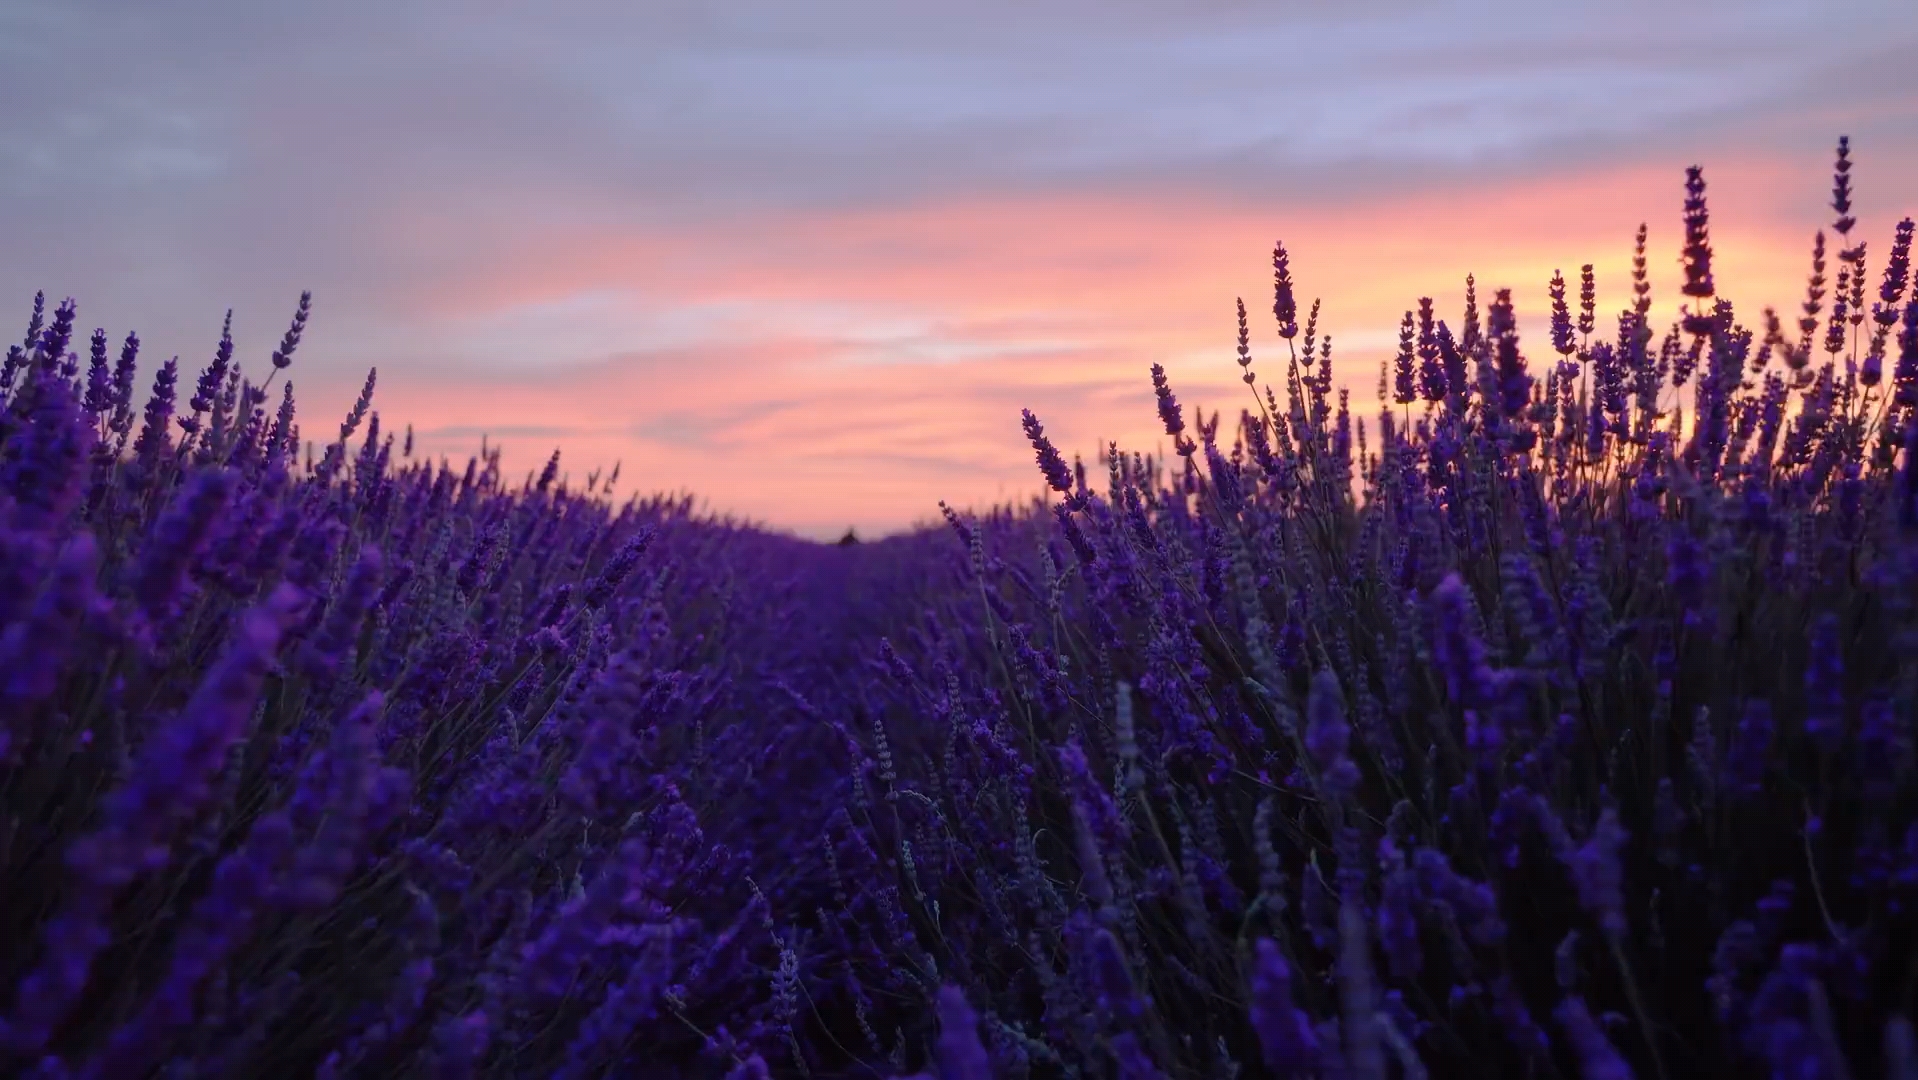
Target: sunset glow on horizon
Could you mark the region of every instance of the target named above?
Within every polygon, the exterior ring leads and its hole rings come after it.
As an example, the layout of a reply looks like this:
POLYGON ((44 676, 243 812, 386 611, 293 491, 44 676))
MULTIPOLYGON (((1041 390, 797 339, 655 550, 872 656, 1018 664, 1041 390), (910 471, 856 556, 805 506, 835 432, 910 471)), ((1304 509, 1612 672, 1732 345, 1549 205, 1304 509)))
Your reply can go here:
POLYGON ((5 121, 0 290, 24 318, 33 290, 78 298, 82 325, 147 341, 143 371, 175 352, 192 372, 210 355, 228 306, 245 370, 261 372, 302 288, 315 291, 314 318, 293 370, 306 438, 325 441, 371 366, 384 428, 413 427, 419 453, 462 463, 486 435, 515 477, 559 449, 572 478, 622 462, 621 492, 690 491, 712 508, 812 537, 887 533, 936 516, 937 501, 975 507, 1041 492, 1018 416, 1030 407, 1062 450, 1093 460, 1104 439, 1146 451, 1161 446, 1146 368, 1163 363, 1182 401, 1231 414, 1251 403, 1233 360, 1236 296, 1252 314, 1253 371, 1281 389, 1285 358, 1271 318, 1271 245, 1285 241, 1303 309, 1320 296, 1338 379, 1370 418, 1379 363, 1395 353, 1399 318, 1424 295, 1456 327, 1468 272, 1481 292, 1512 288, 1527 356, 1542 376, 1547 280, 1595 264, 1601 336, 1628 302, 1633 233, 1648 224, 1657 329, 1676 308, 1683 169, 1705 167, 1719 290, 1751 325, 1767 305, 1795 317, 1816 229, 1829 229, 1832 144, 1850 135, 1862 238, 1878 274, 1896 220, 1918 212, 1918 24, 1892 3, 1705 5, 1697 19, 1715 38, 1693 52, 1619 30, 1639 4, 1578 17, 1520 5, 1494 21, 1425 5, 1175 5, 1087 22, 1074 4, 1042 17, 991 2, 916 23, 879 4, 824 4, 810 23, 775 28, 781 7, 726 21, 693 5, 650 5, 646 16, 565 3, 537 20, 504 3, 469 18, 426 4, 389 23, 373 5, 342 5, 294 41, 278 40, 268 19, 47 0, 0 15, 0 44, 26 95, 5 121), (85 79, 55 78, 79 41, 90 41, 85 79))

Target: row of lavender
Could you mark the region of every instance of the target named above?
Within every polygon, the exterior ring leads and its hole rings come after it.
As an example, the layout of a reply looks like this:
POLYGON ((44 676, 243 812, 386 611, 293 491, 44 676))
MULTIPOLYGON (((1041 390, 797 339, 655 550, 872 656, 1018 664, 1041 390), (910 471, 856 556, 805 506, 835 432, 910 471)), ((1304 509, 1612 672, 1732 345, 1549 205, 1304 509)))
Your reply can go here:
MULTIPOLYGON (((1918 862, 1913 736, 1918 691, 1918 304, 1907 298, 1911 222, 1870 284, 1840 147, 1837 276, 1827 305, 1823 235, 1795 339, 1772 313, 1755 333, 1714 292, 1702 177, 1687 181, 1684 318, 1661 341, 1650 325, 1644 232, 1630 302, 1602 341, 1589 269, 1576 308, 1554 280, 1553 367, 1531 372, 1505 291, 1453 330, 1425 304, 1408 316, 1374 423, 1354 418, 1312 308, 1301 333, 1285 251, 1275 252, 1275 307, 1286 373, 1222 439, 1218 415, 1187 423, 1162 371, 1153 378, 1173 457, 1104 452, 1101 492, 1025 420, 1056 505, 949 518, 955 530, 848 548, 813 546, 698 516, 684 499, 607 504, 612 477, 571 488, 554 463, 516 487, 484 450, 462 473, 423 462, 368 414, 373 381, 334 441, 302 460, 287 369, 307 320, 304 300, 262 383, 243 377, 224 339, 182 408, 169 362, 136 413, 136 340, 73 354, 74 308, 42 309, 0 373, 0 942, 0 1071, 47 1076, 876 1076, 929 1067, 943 1078, 1522 1075, 1910 1075, 1918 862)), ((1239 364, 1257 386, 1243 304, 1239 364)))
MULTIPOLYGON (((1686 177, 1681 318, 1662 335, 1651 325, 1645 230, 1614 331, 1600 327, 1595 276, 1552 280, 1551 364, 1527 360, 1505 289, 1481 313, 1472 284, 1456 331, 1421 300, 1379 378, 1377 419, 1367 425, 1333 383, 1315 301, 1301 328, 1287 252, 1273 254, 1281 392, 1252 392, 1232 434, 1214 415, 1189 422, 1160 369, 1152 377, 1172 453, 1161 461, 1106 447, 1100 476, 1066 462, 1030 413, 1024 427, 1055 501, 1048 514, 949 519, 960 539, 945 599, 880 650, 866 724, 849 732, 856 773, 816 864, 834 892, 815 929, 831 946, 819 963, 875 1057, 897 1048, 874 1008, 925 1000, 943 980, 966 988, 1001 1076, 1918 1076, 1908 1018, 1918 1000, 1918 803, 1913 743, 1918 694, 1918 305, 1908 294, 1913 223, 1905 219, 1877 267, 1852 229, 1848 146, 1841 140, 1834 189, 1837 279, 1830 283, 1824 233, 1796 327, 1769 311, 1751 329, 1715 291, 1703 173, 1686 177)), ((1248 389, 1258 384, 1243 302, 1237 356, 1248 389)))

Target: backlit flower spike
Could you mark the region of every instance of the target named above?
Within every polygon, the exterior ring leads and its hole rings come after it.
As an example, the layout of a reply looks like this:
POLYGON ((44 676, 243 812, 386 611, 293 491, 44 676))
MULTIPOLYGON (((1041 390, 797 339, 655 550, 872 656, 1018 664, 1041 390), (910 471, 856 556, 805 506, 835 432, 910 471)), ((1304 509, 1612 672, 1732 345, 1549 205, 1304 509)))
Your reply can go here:
POLYGON ((1407 310, 1402 319, 1399 336, 1399 346, 1395 361, 1393 384, 1393 402, 1406 406, 1418 399, 1417 382, 1417 346, 1417 335, 1414 312, 1407 310))
MULTIPOLYGON (((1852 192, 1849 174, 1852 164, 1849 158, 1849 136, 1840 136, 1837 145, 1831 208, 1838 215, 1833 223, 1833 229, 1839 235, 1841 244, 1847 239, 1857 220, 1850 212, 1852 208, 1852 192)), ((1850 252, 1841 250, 1841 258, 1851 261, 1850 252)))
POLYGON ((1040 471, 1052 489, 1067 496, 1069 500, 1073 493, 1073 478, 1071 470, 1044 432, 1041 422, 1030 410, 1022 410, 1022 426, 1027 438, 1034 450, 1040 471))
POLYGON ((276 371, 285 369, 290 366, 294 353, 298 346, 310 314, 312 295, 311 291, 303 291, 291 323, 280 344, 271 357, 272 366, 276 371))
POLYGON ((1282 243, 1277 243, 1274 249, 1272 263, 1274 271, 1274 291, 1275 301, 1273 311, 1278 324, 1279 335, 1288 341, 1298 334, 1297 308, 1289 265, 1289 257, 1282 243))
POLYGON ((1572 319, 1567 302, 1567 284, 1561 274, 1556 270, 1548 288, 1551 305, 1551 336, 1554 350, 1562 356, 1569 356, 1578 349, 1573 339, 1572 319))
POLYGON ((1685 242, 1681 254, 1681 261, 1686 280, 1681 289, 1682 293, 1699 301, 1685 314, 1684 325, 1686 331, 1695 335, 1708 334, 1712 327, 1712 317, 1703 308, 1702 301, 1716 295, 1711 266, 1712 253, 1709 234, 1709 219, 1702 168, 1694 166, 1687 169, 1684 215, 1685 242))

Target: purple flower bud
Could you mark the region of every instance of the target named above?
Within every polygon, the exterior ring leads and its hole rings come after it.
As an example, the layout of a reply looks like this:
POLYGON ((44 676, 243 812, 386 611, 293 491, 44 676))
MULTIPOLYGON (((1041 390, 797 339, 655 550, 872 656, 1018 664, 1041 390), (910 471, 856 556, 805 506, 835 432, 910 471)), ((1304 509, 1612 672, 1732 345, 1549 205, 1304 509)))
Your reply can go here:
MULTIPOLYGON (((1448 393, 1447 351, 1450 341, 1450 334, 1439 321, 1435 323, 1432 298, 1424 297, 1420 299, 1417 352, 1420 360, 1420 389, 1422 397, 1429 402, 1442 402, 1448 393)), ((1452 353, 1456 355, 1456 348, 1452 347, 1452 353)))
POLYGON ((1029 410, 1022 410, 1022 425, 1026 435, 1036 453, 1036 460, 1042 474, 1051 488, 1069 496, 1073 493, 1073 481, 1071 472, 1061 456, 1045 434, 1038 418, 1029 410))
POLYGON ((1485 647, 1477 632, 1475 610, 1469 590, 1457 573, 1451 573, 1432 591, 1431 602, 1435 626, 1433 645, 1434 658, 1444 679, 1449 700, 1462 707, 1476 707, 1490 702, 1492 673, 1486 661, 1485 647))
POLYGON ((294 352, 299 344, 304 329, 310 313, 312 295, 311 291, 303 291, 290 326, 278 348, 272 355, 272 365, 275 370, 283 370, 291 365, 294 352))
MULTIPOLYGON (((43 361, 43 367, 51 370, 52 365, 64 359, 71 340, 77 317, 77 307, 73 298, 69 297, 57 307, 53 319, 35 346, 43 361)), ((39 309, 36 304, 36 316, 39 309)))
POLYGON ((1417 358, 1415 321, 1413 312, 1407 310, 1401 322, 1399 348, 1395 360, 1393 401, 1404 406, 1418 399, 1416 362, 1417 358))
POLYGON ((1567 284, 1559 271, 1555 271, 1548 290, 1551 301, 1551 335, 1554 350, 1562 356, 1569 356, 1578 348, 1573 339, 1572 321, 1567 301, 1567 284))
POLYGON ((1350 733, 1342 691, 1337 676, 1327 667, 1314 674, 1307 703, 1306 749, 1320 770, 1322 779, 1327 785, 1326 795, 1331 798, 1342 798, 1350 794, 1358 778, 1347 755, 1350 733))
POLYGON ((1806 704, 1805 733, 1822 751, 1833 752, 1843 740, 1846 728, 1842 658, 1837 617, 1828 611, 1818 617, 1811 628, 1809 653, 1805 674, 1805 696, 1806 704))
MULTIPOLYGON (((0 734, 16 750, 25 746, 35 733, 28 725, 35 709, 53 695, 86 615, 98 601, 93 586, 98 561, 96 543, 83 532, 68 542, 32 609, 23 620, 6 627, 0 635, 0 713, 12 729, 0 728, 0 734)), ((0 762, 7 758, 8 749, 0 746, 0 762)))
POLYGON ((1520 350, 1516 321, 1509 289, 1499 289, 1489 313, 1488 332, 1495 356, 1495 368, 1500 407, 1505 418, 1515 421, 1523 414, 1530 400, 1533 378, 1527 373, 1525 360, 1520 350))
POLYGON ((15 431, 4 450, 4 465, 0 465, 0 489, 14 501, 16 524, 30 530, 51 529, 64 520, 81 494, 87 458, 94 444, 94 429, 76 414, 70 388, 63 380, 47 379, 40 385, 26 424, 15 431))
POLYGON ((379 549, 369 545, 361 549, 359 556, 340 593, 333 598, 318 632, 305 645, 301 653, 301 668, 315 680, 327 680, 336 676, 340 666, 357 648, 361 626, 381 583, 383 562, 379 549))
POLYGON ((966 1000, 964 993, 956 987, 948 985, 942 988, 938 996, 937 1007, 941 1028, 938 1043, 939 1080, 993 1080, 990 1061, 978 1034, 978 1018, 966 1000))
POLYGON ((1417 876, 1405 863, 1403 855, 1388 837, 1379 841, 1383 880, 1382 893, 1377 914, 1378 933, 1387 957, 1389 971, 1395 978, 1416 979, 1424 968, 1418 914, 1419 894, 1417 876))
POLYGON ((587 589, 583 597, 583 604, 590 609, 599 609, 609 601, 637 564, 639 559, 655 539, 656 531, 652 526, 644 526, 629 537, 602 569, 600 574, 587 589))
POLYGON ((1565 998, 1555 1012, 1555 1017, 1571 1042, 1584 1080, 1632 1080, 1633 1072, 1609 1041, 1580 998, 1574 996, 1565 998))
POLYGON ((1158 410, 1166 432, 1170 436, 1182 447, 1186 444, 1182 434, 1185 429, 1181 408, 1169 387, 1163 365, 1155 364, 1151 365, 1151 378, 1158 401, 1158 410))
MULTIPOLYGON (((1705 184, 1700 167, 1694 166, 1687 169, 1684 215, 1685 239, 1682 256, 1686 282, 1680 289, 1684 295, 1702 299, 1715 295, 1711 266, 1712 253, 1709 238, 1709 217, 1705 197, 1705 184)), ((1688 325, 1687 329, 1695 333, 1701 332, 1688 325)))
POLYGON ((1273 257, 1275 292, 1274 314, 1278 324, 1278 332, 1281 337, 1290 340, 1298 334, 1297 311, 1293 284, 1289 269, 1289 256, 1281 242, 1275 245, 1273 257))
POLYGON ((180 424, 183 429, 193 434, 198 428, 197 416, 212 408, 219 396, 227 375, 227 371, 234 349, 231 333, 233 311, 229 309, 226 315, 221 337, 215 355, 201 375, 194 394, 188 404, 194 416, 181 419, 180 424))
POLYGON ((434 1046, 429 1060, 431 1080, 470 1080, 482 1067, 491 1039, 491 1025, 485 1011, 475 1011, 467 1014, 442 1021, 434 1032, 434 1046))
POLYGON ((194 473, 169 505, 146 544, 133 575, 131 593, 148 626, 157 629, 171 620, 186 582, 186 573, 213 531, 232 488, 232 477, 225 470, 209 469, 194 473))
POLYGON ((1619 823, 1616 811, 1608 807, 1602 811, 1591 837, 1571 855, 1568 864, 1583 907, 1599 922, 1608 935, 1621 938, 1628 930, 1623 895, 1624 876, 1619 856, 1627 835, 1619 823))
POLYGON ((136 387, 137 357, 140 343, 136 334, 129 332, 114 367, 112 386, 112 413, 109 426, 114 433, 123 435, 131 429, 133 401, 136 387))
POLYGON ((170 447, 168 428, 174 409, 178 359, 174 357, 163 365, 156 375, 152 391, 144 412, 144 425, 135 445, 135 450, 143 475, 150 475, 153 468, 170 447))
POLYGON ((112 406, 112 375, 109 367, 107 338, 104 328, 97 328, 91 339, 90 356, 84 398, 84 408, 96 417, 106 414, 112 406))
POLYGON ((1839 215, 1834 224, 1834 230, 1842 237, 1848 236, 1851 229, 1856 223, 1856 219, 1850 216, 1851 202, 1851 187, 1849 173, 1851 166, 1849 159, 1849 136, 1841 136, 1838 140, 1834 173, 1833 200, 1830 207, 1839 215))
POLYGON ((1260 938, 1256 946, 1255 965, 1252 974, 1250 1019, 1261 1045, 1264 1061, 1273 1076, 1290 1080, 1314 1075, 1321 1062, 1320 1044, 1309 1017, 1293 1003, 1290 970, 1277 944, 1270 939, 1260 938))

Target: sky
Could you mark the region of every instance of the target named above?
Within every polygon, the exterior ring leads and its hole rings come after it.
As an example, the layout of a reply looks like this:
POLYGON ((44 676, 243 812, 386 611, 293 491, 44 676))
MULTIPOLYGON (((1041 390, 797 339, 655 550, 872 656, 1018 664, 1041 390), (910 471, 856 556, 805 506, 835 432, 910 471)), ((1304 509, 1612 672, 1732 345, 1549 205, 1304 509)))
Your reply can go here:
POLYGON ((1832 147, 1851 136, 1857 207, 1875 281, 1896 220, 1918 213, 1918 25, 1909 0, 1563 4, 1391 0, 899 3, 895 0, 677 2, 0 0, 0 297, 23 328, 34 291, 78 299, 82 328, 141 334, 146 360, 204 366, 231 307, 240 362, 262 374, 303 288, 315 292, 313 318, 292 370, 306 437, 328 440, 370 366, 380 370, 375 408, 390 431, 413 425, 419 453, 463 463, 486 436, 516 477, 558 449, 572 478, 621 462, 621 494, 690 490, 713 509, 809 536, 878 535, 936 517, 938 501, 981 507, 1043 489, 1018 420, 1031 407, 1063 450, 1093 459, 1105 439, 1148 451, 1160 446, 1147 368, 1162 362, 1183 401, 1233 413, 1250 402, 1234 361, 1236 297, 1252 312, 1253 371, 1281 386, 1283 349, 1271 315, 1271 247, 1285 242, 1303 304, 1322 296, 1336 374, 1366 415, 1403 312, 1428 295, 1456 326, 1468 272, 1482 289, 1512 288, 1534 368, 1543 368, 1546 282, 1595 264, 1602 326, 1628 303, 1632 235, 1647 223, 1658 315, 1676 298, 1684 167, 1705 167, 1719 290, 1748 315, 1801 300, 1813 232, 1829 225, 1832 147))

